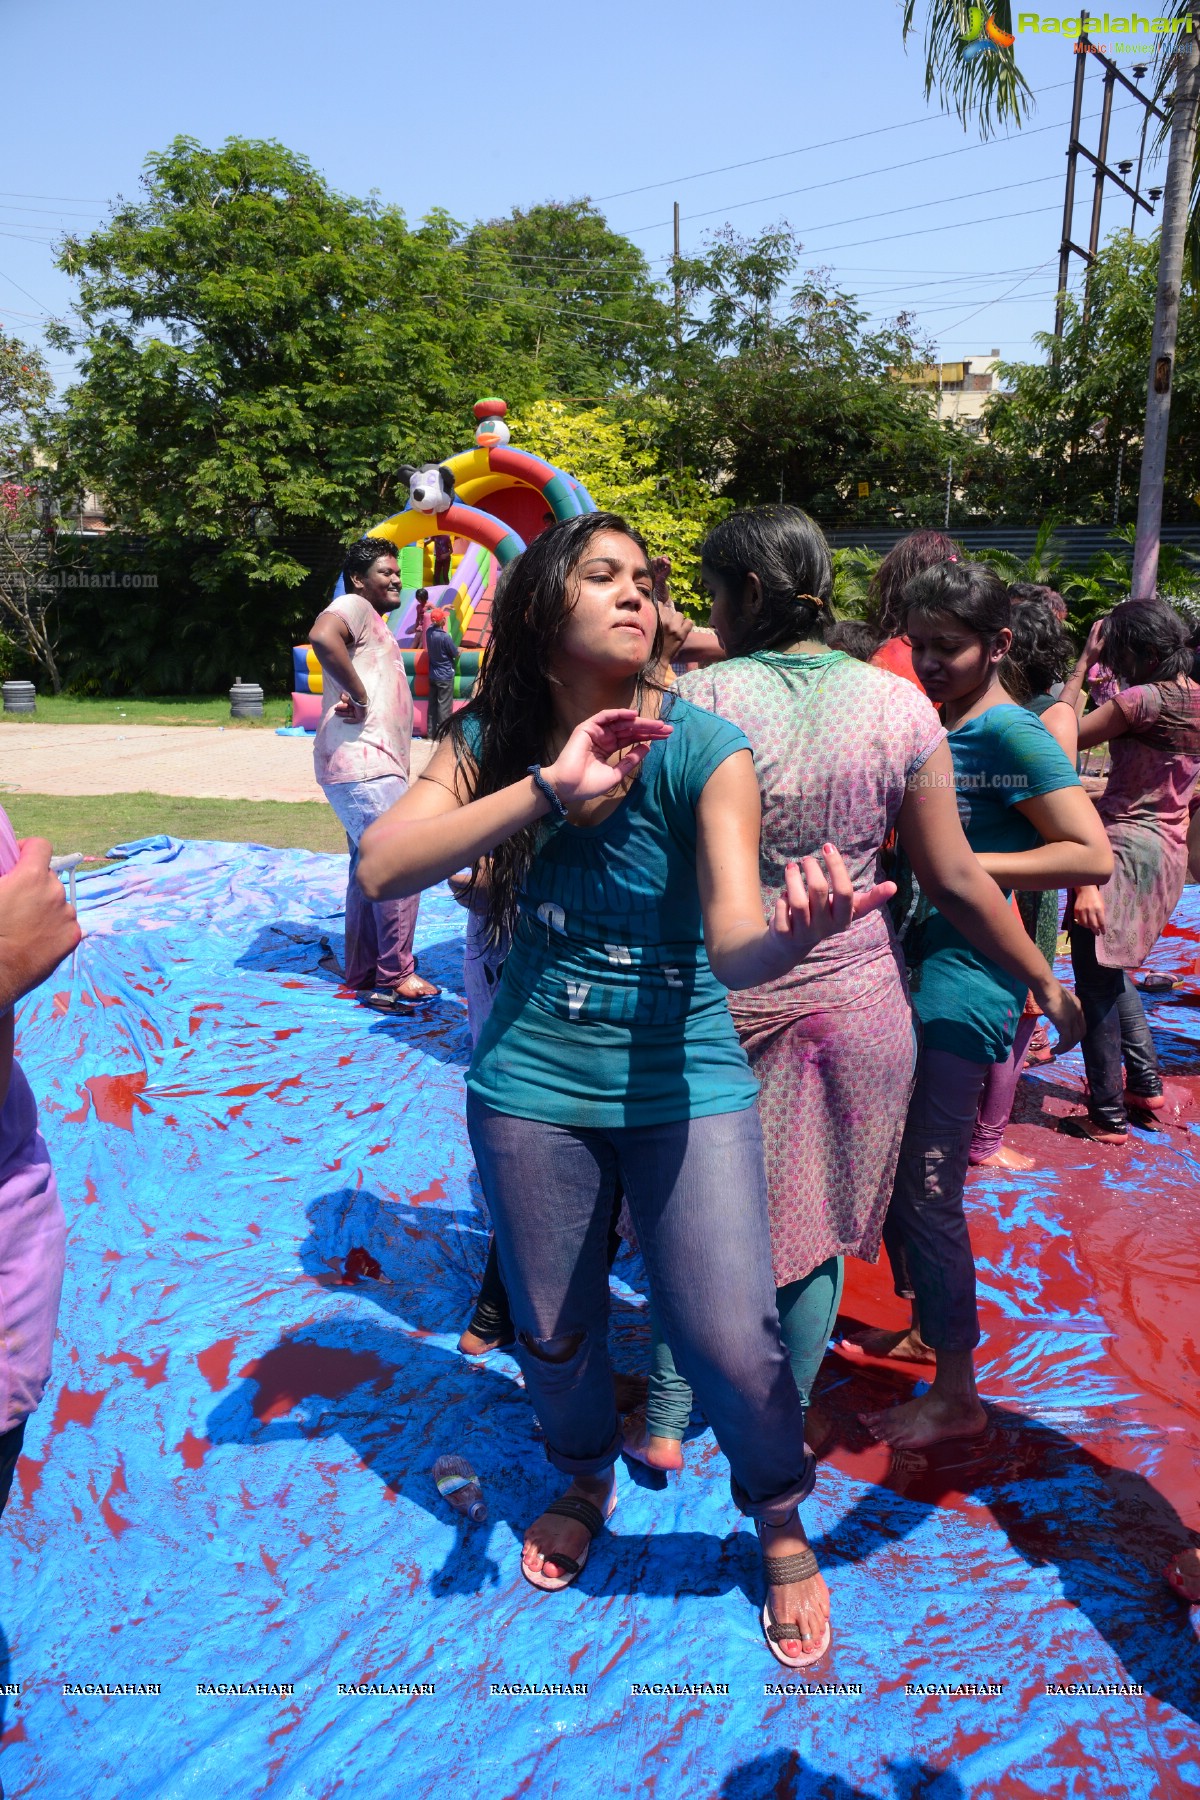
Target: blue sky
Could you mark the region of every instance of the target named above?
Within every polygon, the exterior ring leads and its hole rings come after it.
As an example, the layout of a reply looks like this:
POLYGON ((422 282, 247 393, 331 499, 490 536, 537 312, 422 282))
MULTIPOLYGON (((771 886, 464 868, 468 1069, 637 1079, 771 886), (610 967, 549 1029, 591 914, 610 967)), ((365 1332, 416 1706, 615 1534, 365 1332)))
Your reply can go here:
MULTIPOLYGON (((111 0, 103 9, 77 0, 0 0, 7 77, 0 144, 0 323, 38 342, 46 314, 66 314, 74 289, 53 265, 54 240, 98 223, 115 195, 135 196, 144 156, 183 133, 211 145, 232 134, 275 138, 308 156, 336 187, 361 196, 374 187, 414 218, 435 205, 466 221, 544 199, 591 195, 661 270, 670 251, 672 201, 681 201, 685 251, 726 220, 747 233, 784 218, 801 233, 810 263, 830 266, 875 318, 910 308, 948 360, 997 347, 1009 358, 1035 353, 1030 334, 1051 325, 1074 56, 1062 38, 1022 40, 1022 66, 1039 96, 1025 131, 985 145, 923 98, 920 44, 901 49, 899 0, 817 5, 807 0, 761 0, 756 8, 698 0, 583 0, 551 7, 470 1, 401 9, 371 0, 152 0, 111 0)), ((1138 107, 1118 99, 1109 158, 1137 154, 1138 107)), ((1093 181, 1080 173, 1074 237, 1086 239, 1093 181)), ((1109 193, 1104 227, 1128 224, 1128 202, 1109 193)), ((1099 109, 1099 72, 1091 70, 1085 116, 1099 109)), ((55 377, 65 380, 70 366, 51 352, 55 377)))

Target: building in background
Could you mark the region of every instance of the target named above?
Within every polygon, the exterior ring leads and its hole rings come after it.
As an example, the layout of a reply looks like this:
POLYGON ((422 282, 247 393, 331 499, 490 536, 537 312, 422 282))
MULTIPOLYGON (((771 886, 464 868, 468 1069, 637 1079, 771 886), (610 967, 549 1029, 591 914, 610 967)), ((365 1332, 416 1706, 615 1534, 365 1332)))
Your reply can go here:
POLYGON ((926 365, 901 377, 906 383, 928 389, 936 396, 936 415, 940 420, 958 425, 969 431, 982 432, 983 416, 988 399, 1001 389, 998 374, 1000 355, 998 348, 988 352, 957 361, 926 365))

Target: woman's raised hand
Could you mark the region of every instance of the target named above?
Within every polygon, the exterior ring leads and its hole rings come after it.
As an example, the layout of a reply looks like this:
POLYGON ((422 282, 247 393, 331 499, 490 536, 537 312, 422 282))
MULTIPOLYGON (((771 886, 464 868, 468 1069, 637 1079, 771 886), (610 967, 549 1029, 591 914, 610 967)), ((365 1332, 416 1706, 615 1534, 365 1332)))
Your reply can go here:
POLYGON ((778 898, 770 927, 772 941, 786 952, 788 967, 802 960, 821 940, 847 929, 853 921, 881 908, 896 891, 896 885, 888 880, 856 894, 842 856, 833 845, 822 846, 828 876, 815 857, 803 857, 801 866, 789 863, 785 872, 785 893, 778 898))
POLYGON ((673 729, 667 722, 639 716, 635 709, 610 709, 595 714, 577 726, 552 764, 543 768, 543 774, 566 806, 607 795, 642 764, 653 742, 668 737, 673 729), (608 759, 619 753, 616 763, 608 759))
POLYGON ((1103 660, 1103 650, 1109 617, 1105 616, 1095 619, 1089 632, 1085 647, 1084 655, 1089 667, 1103 660))

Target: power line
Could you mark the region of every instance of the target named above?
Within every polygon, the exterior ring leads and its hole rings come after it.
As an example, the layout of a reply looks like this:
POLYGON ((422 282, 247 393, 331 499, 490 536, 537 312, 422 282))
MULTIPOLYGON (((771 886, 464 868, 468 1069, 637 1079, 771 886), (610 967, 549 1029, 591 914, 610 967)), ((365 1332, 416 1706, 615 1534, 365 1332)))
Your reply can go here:
MULTIPOLYGON (((714 208, 692 215, 684 215, 684 222, 709 218, 732 211, 818 191, 883 174, 888 174, 1003 144, 1007 144, 1017 140, 993 138, 907 161, 836 178, 830 180, 714 208)), ((1070 121, 1060 121, 1031 131, 1021 131, 1021 141, 1052 131, 1062 130, 1070 121)), ((629 236, 663 228, 674 221, 659 221, 652 224, 628 229, 622 235, 629 236)), ((1133 110, 1133 102, 1126 106, 1114 108, 1117 113, 1133 110)), ((1095 113, 1088 118, 1099 117, 1095 113)))
MULTIPOLYGON (((736 163, 646 184, 642 186, 595 197, 597 204, 613 199, 628 197, 664 187, 670 187, 720 174, 830 148, 927 123, 941 119, 945 115, 928 112, 908 121, 759 157, 736 163)), ((1054 84, 1035 90, 1035 94, 1045 94, 1073 85, 1073 80, 1054 84)))

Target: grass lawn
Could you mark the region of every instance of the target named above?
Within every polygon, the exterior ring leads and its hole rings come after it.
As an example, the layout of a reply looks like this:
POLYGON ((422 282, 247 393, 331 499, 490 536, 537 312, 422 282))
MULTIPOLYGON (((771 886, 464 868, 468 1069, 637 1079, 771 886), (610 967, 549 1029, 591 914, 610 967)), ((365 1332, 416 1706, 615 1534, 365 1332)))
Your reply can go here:
POLYGON ((127 793, 108 796, 58 796, 0 793, 0 798, 18 837, 48 837, 57 855, 80 851, 100 859, 110 846, 154 835, 260 843, 270 846, 346 854, 346 839, 331 809, 323 803, 284 803, 167 796, 150 793, 127 793))
POLYGON ((123 722, 145 725, 223 726, 244 729, 270 729, 291 723, 291 699, 266 697, 262 720, 231 720, 228 695, 148 698, 107 698, 49 694, 38 691, 35 715, 2 715, 5 723, 19 724, 31 718, 35 723, 94 724, 108 725, 123 722))

